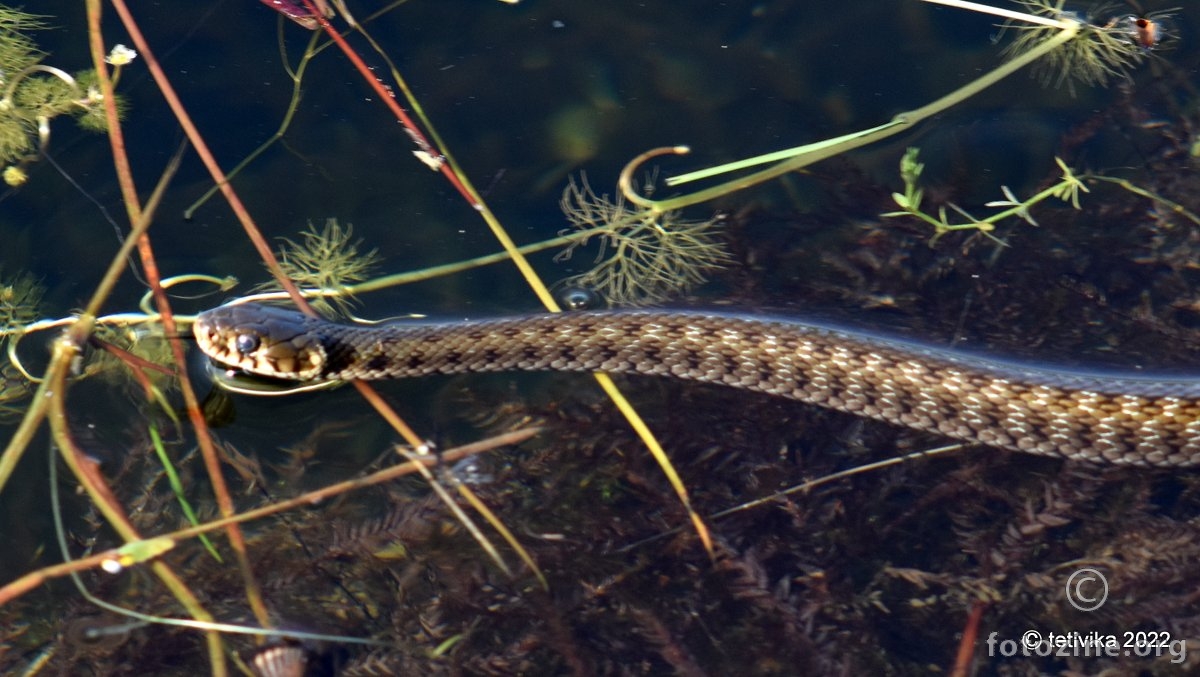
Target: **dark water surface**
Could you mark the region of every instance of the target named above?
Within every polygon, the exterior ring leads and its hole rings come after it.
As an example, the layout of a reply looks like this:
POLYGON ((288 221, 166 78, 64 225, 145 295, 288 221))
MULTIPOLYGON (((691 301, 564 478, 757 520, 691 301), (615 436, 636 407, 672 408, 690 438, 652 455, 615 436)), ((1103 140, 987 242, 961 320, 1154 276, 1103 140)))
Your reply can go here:
MULTIPOLYGON (((1161 631, 1200 641, 1195 602, 1200 484, 1188 473, 1112 471, 978 450, 859 477, 714 522, 715 560, 687 532, 688 515, 628 427, 587 378, 490 376, 381 385, 381 390, 418 431, 444 448, 533 421, 548 429, 536 442, 482 460, 469 478, 547 574, 548 591, 502 546, 515 575, 502 574, 419 481, 367 491, 251 527, 251 562, 278 625, 390 642, 371 651, 336 642, 305 642, 318 672, 518 674, 917 674, 950 669, 971 610, 982 609, 976 674, 1184 670, 1170 659, 989 657, 983 638, 1017 639, 1022 632, 1161 631), (1114 604, 1092 615, 1074 612, 1061 595, 1073 563, 1094 563, 1112 578, 1114 604), (683 535, 635 545, 678 526, 683 535)), ((679 303, 781 308, 1042 361, 1189 370, 1196 352, 1198 224, 1145 196, 1094 181, 1078 212, 1053 199, 1032 210, 1038 228, 1011 218, 996 230, 1007 246, 967 233, 930 241, 931 231, 914 219, 881 220, 902 184, 896 168, 906 146, 921 147, 928 209, 951 202, 982 216, 1005 188, 1027 197, 1057 180, 1056 155, 1076 169, 1121 178, 1200 213, 1195 166, 1199 10, 1174 12, 1178 41, 1107 87, 1045 87, 1024 71, 901 136, 686 212, 693 219, 724 212, 730 265, 679 303)), ((595 192, 613 194, 618 171, 635 155, 656 146, 688 144, 694 153, 659 163, 666 176, 868 128, 938 97, 1000 63, 996 20, 914 1, 578 1, 411 0, 369 23, 368 30, 400 70, 451 151, 518 244, 553 238, 569 226, 557 204, 568 179, 585 173, 595 192)), ((298 239, 306 223, 335 218, 381 256, 380 275, 491 254, 500 248, 471 206, 413 156, 410 139, 343 56, 329 47, 311 62, 289 131, 233 182, 266 237, 298 239)), ((704 516, 835 471, 943 442, 797 405, 694 386, 635 380, 621 382, 669 451, 704 516)), ((293 94, 278 42, 295 64, 310 34, 254 0, 133 3, 137 20, 218 161, 228 170, 276 130, 293 94)), ((86 302, 128 227, 106 139, 56 119, 48 159, 31 165, 29 184, 0 196, 0 273, 29 272, 47 288, 40 315, 61 318, 86 302)), ((286 398, 232 398, 235 420, 217 432, 228 445, 263 465, 256 482, 225 467, 239 510, 360 474, 397 440, 351 389, 286 398)), ((44 660, 52 674, 183 674, 208 666, 199 634, 155 626, 81 640, 84 629, 121 623, 58 582, 0 609, 0 673, 19 672, 44 660)), ((146 443, 149 422, 163 429, 202 519, 216 515, 190 434, 147 405, 136 383, 90 379, 70 391, 71 428, 147 535, 185 523, 146 443)), ((238 223, 219 197, 182 216, 212 183, 193 153, 187 154, 150 231, 162 274, 236 275, 235 296, 268 279, 238 223)), ((363 297, 360 315, 485 316, 540 308, 513 266, 501 264, 363 297)), ((61 560, 50 520, 43 432, 0 497, 0 584, 61 560)), ((143 196, 184 138, 139 57, 121 75, 127 149, 143 196)), ((226 540, 222 566, 190 542, 166 558, 219 621, 252 623, 226 540)), ((52 29, 36 35, 49 64, 75 71, 89 64, 82 3, 40 0, 52 29)), ((183 612, 143 572, 84 575, 90 589, 145 613, 177 617, 183 612)), ((67 477, 62 482, 74 554, 116 544, 67 477)), ((596 247, 561 262, 535 254, 534 265, 550 284, 588 269, 596 247)), ((104 310, 133 311, 145 287, 127 274, 104 310)), ((349 41, 385 83, 388 67, 359 35, 349 41)), ((107 43, 130 42, 110 9, 104 16, 107 43)), ((228 298, 179 299, 176 312, 194 313, 228 298)), ((37 336, 21 350, 40 369, 44 340, 37 336)), ((253 642, 234 637, 230 650, 249 656, 253 642)), ((17 420, 0 419, 0 440, 8 442, 17 420)), ((1114 17, 1163 7, 1116 7, 1114 17)))

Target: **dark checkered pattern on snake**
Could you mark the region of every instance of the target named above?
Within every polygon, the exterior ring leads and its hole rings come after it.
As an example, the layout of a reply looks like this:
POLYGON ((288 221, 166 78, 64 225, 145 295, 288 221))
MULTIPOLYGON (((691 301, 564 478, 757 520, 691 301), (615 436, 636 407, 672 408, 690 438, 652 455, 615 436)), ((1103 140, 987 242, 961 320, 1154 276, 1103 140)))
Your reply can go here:
POLYGON ((662 376, 718 384, 779 396, 970 442, 1017 451, 1095 462, 1152 466, 1190 466, 1200 463, 1200 379, 1075 372, 990 359, 979 355, 784 318, 674 310, 590 311, 447 323, 407 322, 376 326, 356 326, 325 321, 282 308, 246 303, 201 312, 193 328, 200 347, 215 363, 261 376, 300 381, 403 378, 434 374, 513 371, 595 371, 662 376))

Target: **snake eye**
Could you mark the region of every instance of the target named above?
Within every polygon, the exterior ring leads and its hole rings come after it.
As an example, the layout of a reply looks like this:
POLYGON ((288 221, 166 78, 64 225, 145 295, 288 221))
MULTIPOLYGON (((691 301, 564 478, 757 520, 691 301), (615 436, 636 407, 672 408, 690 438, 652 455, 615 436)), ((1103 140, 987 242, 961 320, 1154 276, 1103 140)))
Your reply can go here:
POLYGON ((244 333, 238 335, 235 340, 235 349, 241 354, 245 355, 257 350, 260 345, 260 340, 258 336, 251 334, 244 333))

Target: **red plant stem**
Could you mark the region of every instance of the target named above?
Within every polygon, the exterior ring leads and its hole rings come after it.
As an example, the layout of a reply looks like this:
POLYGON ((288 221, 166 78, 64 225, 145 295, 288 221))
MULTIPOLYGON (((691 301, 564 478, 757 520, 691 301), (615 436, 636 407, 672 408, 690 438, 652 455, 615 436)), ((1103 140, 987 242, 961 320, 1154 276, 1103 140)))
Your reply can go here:
MULTIPOLYGON (((235 512, 214 446, 193 388, 185 368, 186 361, 167 296, 163 288, 148 236, 143 235, 138 244, 145 273, 153 292, 174 357, 179 368, 180 387, 185 399, 187 413, 197 435, 197 442, 222 515, 229 516, 235 512)), ((213 158, 179 100, 123 0, 112 0, 112 4, 160 89, 202 160, 209 168, 235 212, 267 257, 268 264, 301 308, 312 312, 295 286, 283 273, 273 255, 213 158)), ((103 48, 97 15, 90 30, 97 71, 105 97, 108 126, 116 168, 125 203, 132 223, 138 223, 142 217, 112 93, 112 85, 102 58, 103 48)), ((270 627, 270 618, 246 557, 245 541, 240 529, 232 524, 226 533, 235 552, 247 591, 247 598, 259 622, 265 627, 270 627)))
MULTIPOLYGON (((540 432, 540 428, 523 428, 441 452, 437 455, 408 461, 365 476, 348 480, 232 516, 159 536, 177 542, 225 527, 232 523, 241 523, 259 519, 299 507, 309 508, 351 491, 390 482, 417 471, 418 464, 430 466, 455 462, 469 456, 524 442, 540 432)), ((98 567, 107 560, 119 558, 119 548, 109 550, 39 569, 0 587, 0 607, 8 603, 52 579, 98 567)))
POLYGON ((951 672, 951 677, 968 677, 978 637, 978 631, 983 612, 986 606, 983 602, 976 601, 969 614, 966 625, 963 631, 954 665, 951 672))
POLYGON ((444 176, 464 198, 473 209, 480 210, 482 206, 455 173, 440 150, 431 143, 404 109, 399 105, 392 92, 388 90, 348 43, 315 6, 312 0, 301 0, 325 32, 338 46, 367 82, 405 128, 408 134, 420 150, 438 162, 438 169, 444 176))
POLYGON ((176 117, 185 134, 244 229, 268 269, 301 310, 311 315, 315 314, 294 283, 281 269, 273 252, 207 146, 166 76, 123 0, 111 0, 112 4, 120 17, 139 53, 145 60, 148 69, 168 105, 176 117))
MULTIPOLYGON (((190 141, 268 268, 300 309, 310 315, 316 315, 294 283, 281 269, 273 252, 257 228, 252 218, 213 156, 174 90, 123 0, 112 0, 113 5, 141 55, 145 58, 147 67, 164 97, 190 141)), ((183 373, 184 392, 189 396, 188 404, 189 416, 197 429, 203 455, 210 474, 220 467, 198 407, 192 408, 194 396, 183 373)), ((380 409, 381 413, 414 449, 424 443, 393 411, 380 409)), ((219 501, 223 516, 228 516, 225 512, 228 497, 221 478, 219 496, 225 494, 226 500, 219 501)), ((454 176, 454 182, 465 195, 465 190, 454 176)), ((163 325, 167 332, 174 334, 174 327, 163 325)), ((358 388, 361 392, 370 387, 364 384, 358 388)), ((385 96, 385 100, 395 104, 393 99, 385 96)), ((242 540, 238 531, 238 544, 242 540)), ((365 67, 359 58, 357 63, 365 67)), ((373 400, 382 402, 381 397, 373 400)))

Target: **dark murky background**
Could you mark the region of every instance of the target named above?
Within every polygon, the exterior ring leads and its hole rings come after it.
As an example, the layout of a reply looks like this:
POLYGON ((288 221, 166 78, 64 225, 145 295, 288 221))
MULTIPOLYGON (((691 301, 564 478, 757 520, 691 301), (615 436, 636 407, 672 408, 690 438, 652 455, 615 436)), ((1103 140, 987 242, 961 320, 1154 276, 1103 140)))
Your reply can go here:
MULTIPOLYGON (((655 146, 686 143, 695 150, 690 157, 663 164, 674 173, 870 127, 950 90, 997 62, 993 19, 919 3, 760 2, 526 3, 514 7, 484 0, 462 2, 408 3, 373 23, 372 32, 399 66, 449 145, 516 239, 529 243, 555 234, 564 227, 556 202, 568 174, 585 170, 596 189, 611 192, 617 172, 633 155, 655 146)), ((334 49, 326 51, 311 67, 288 142, 269 151, 238 180, 245 201, 268 236, 294 235, 306 221, 337 217, 380 251, 393 271, 495 251, 497 246, 441 178, 413 160, 405 134, 334 49)), ((230 167, 274 131, 292 92, 281 62, 274 14, 256 2, 225 0, 211 3, 146 3, 137 12, 169 75, 223 166, 230 167)), ((991 200, 1002 183, 1019 192, 1043 177, 1060 135, 1118 95, 1115 89, 1080 89, 1077 97, 1045 90, 1022 72, 911 136, 854 155, 861 168, 897 187, 894 166, 900 147, 918 142, 935 171, 953 168, 973 183, 959 201, 991 200)), ((30 185, 0 204, 7 245, 0 254, 6 269, 30 269, 50 287, 47 311, 62 313, 82 301, 107 259, 99 253, 113 239, 96 208, 47 164, 36 166, 30 185)), ((262 277, 249 253, 228 245, 237 232, 226 207, 213 201, 186 224, 179 215, 209 184, 198 162, 190 157, 162 209, 155 240, 167 270, 231 272, 248 281, 262 277)), ((146 193, 181 137, 141 63, 135 63, 121 85, 131 104, 126 133, 140 186, 146 193)), ((400 291, 380 305, 422 311, 463 308, 464 301, 500 309, 533 305, 510 267, 499 266, 436 290, 400 291)), ((122 214, 103 139, 56 124, 53 151, 66 172, 117 218, 122 214)), ((87 64, 82 18, 74 3, 42 2, 57 28, 39 35, 51 63, 71 69, 87 64)), ((790 194, 778 185, 734 196, 722 206, 762 205, 780 210, 818 211, 829 198, 801 178, 790 194)), ((1138 148, 1117 142, 1111 147, 1091 147, 1081 163, 1094 168, 1138 164, 1138 148)), ((1187 36, 1169 62, 1186 69, 1196 56, 1187 36)), ((307 35, 287 26, 289 53, 297 55, 307 35)), ((114 304, 141 293, 131 286, 114 304)), ((366 60, 387 75, 377 57, 366 60)), ((1134 77, 1152 77, 1146 65, 1134 77)), ((113 40, 121 33, 110 16, 113 40)), ((561 273, 547 264, 547 278, 561 273)))
MULTIPOLYGON (((1054 155, 1064 155, 1072 166, 1129 177, 1184 204, 1197 192, 1185 150, 1195 132, 1198 9, 1178 11, 1179 44, 1107 88, 1047 89, 1024 71, 912 132, 796 175, 689 210, 702 219, 718 208, 731 214, 736 267, 698 292, 700 301, 805 309, 867 325, 909 330, 932 340, 1001 346, 1009 353, 1081 362, 1166 367, 1190 363, 1190 340, 1176 340, 1196 325, 1189 266, 1171 258, 1191 260, 1187 221, 1158 232, 1152 205, 1099 185, 1078 214, 1048 204, 1040 230, 1012 222, 1000 232, 1018 249, 996 253, 988 244, 955 235, 931 249, 920 226, 877 219, 901 184, 895 168, 905 146, 921 146, 931 200, 949 200, 982 213, 1004 185, 1026 196, 1055 177, 1054 155), (1148 314, 1161 316, 1161 325, 1137 322, 1148 314)), ((371 22, 368 28, 402 72, 442 137, 514 239, 523 244, 555 236, 567 226, 556 203, 569 176, 584 172, 597 192, 613 193, 617 173, 635 154, 662 145, 689 144, 693 154, 661 163, 664 173, 677 173, 868 128, 946 93, 999 63, 995 19, 913 1, 535 1, 510 6, 491 0, 414 0, 371 22)), ((335 217, 380 253, 387 273, 489 254, 500 249, 477 216, 440 177, 412 158, 410 140, 340 54, 329 48, 310 65, 295 120, 284 138, 237 178, 234 185, 268 238, 293 237, 308 223, 335 217)), ((275 131, 292 94, 277 36, 294 64, 309 34, 253 0, 142 2, 133 9, 176 89, 224 168, 231 167, 275 131)), ((45 161, 33 166, 29 184, 0 198, 0 270, 31 272, 47 287, 44 316, 64 316, 86 300, 118 242, 100 207, 126 229, 106 140, 58 120, 50 150, 62 173, 45 161)), ((249 285, 266 278, 225 203, 214 198, 186 221, 182 212, 211 185, 200 164, 189 154, 158 214, 152 235, 163 274, 233 274, 249 285)), ((535 310, 537 303, 512 266, 500 265, 433 282, 381 292, 365 299, 362 314, 484 315, 535 310)), ((42 438, 0 500, 0 539, 14 545, 0 556, 0 581, 56 560, 48 536, 42 438)), ((237 400, 238 420, 227 437, 268 459, 313 430, 308 417, 362 409, 350 392, 285 400, 237 400)), ((120 89, 130 102, 124 128, 140 191, 147 195, 182 137, 139 58, 123 73, 120 89)), ((473 438, 446 381, 384 387, 418 429, 451 443, 473 438)), ((78 389, 72 402, 81 426, 95 425, 95 453, 112 464, 124 453, 146 453, 122 427, 139 396, 115 397, 98 387, 78 389)), ((43 0, 27 10, 48 14, 54 28, 36 35, 49 63, 73 71, 89 63, 81 4, 43 0)), ((308 474, 307 484, 354 473, 389 443, 366 414, 352 415, 360 433, 308 474)), ((523 669, 543 673, 616 669, 587 655, 559 661, 551 651, 523 669)), ((951 665, 954 641, 931 657, 895 655, 847 665, 951 665)), ((549 282, 587 268, 589 254, 560 265, 546 253, 533 260, 549 282)), ((667 668, 647 645, 644 636, 623 667, 633 674, 667 668)), ((496 401, 516 385, 544 382, 492 377, 480 380, 480 401, 496 401)), ((530 407, 557 407, 588 384, 567 379, 530 407)), ((144 290, 128 275, 107 310, 132 310, 144 290)), ((673 635, 696 655, 706 655, 694 628, 673 635)), ((386 67, 361 39, 350 40, 385 80, 386 67)), ((667 419, 656 426, 670 437, 696 421, 667 419)), ((110 12, 104 20, 110 43, 127 41, 110 12)), ((780 443, 759 420, 745 426, 764 429, 757 452, 780 443)), ((731 657, 708 655, 697 667, 729 667, 731 657)), ((711 643, 728 648, 736 639, 709 628, 711 643)), ((185 313, 219 303, 215 297, 180 307, 185 313)), ((759 673, 789 674, 786 663, 773 670, 763 660, 759 673)), ((904 632, 888 629, 878 633, 904 645, 904 632)), ((51 610, 74 598, 64 586, 51 610)), ((607 535, 624 543, 650 533, 607 535)), ((770 581, 797 580, 772 569, 770 581)), ((652 412, 661 397, 642 395, 652 412)), ((705 510, 727 506, 719 494, 705 510)))

